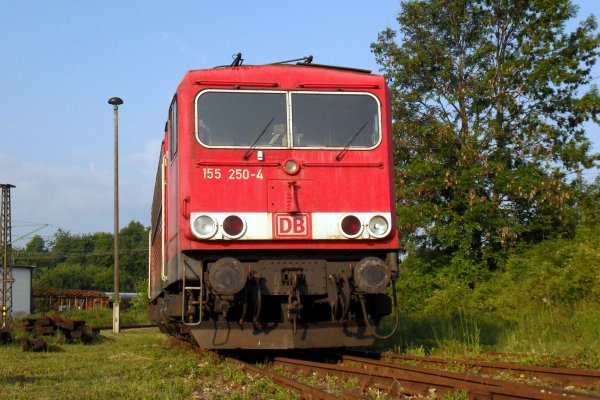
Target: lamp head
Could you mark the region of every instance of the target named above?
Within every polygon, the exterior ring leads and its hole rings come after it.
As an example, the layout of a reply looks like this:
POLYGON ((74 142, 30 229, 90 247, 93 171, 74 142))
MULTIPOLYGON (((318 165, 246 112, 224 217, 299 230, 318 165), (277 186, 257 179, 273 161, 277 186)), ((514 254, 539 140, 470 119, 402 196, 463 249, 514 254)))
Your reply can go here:
POLYGON ((123 104, 123 100, 121 98, 117 97, 113 97, 108 100, 108 103, 114 106, 117 106, 123 104))

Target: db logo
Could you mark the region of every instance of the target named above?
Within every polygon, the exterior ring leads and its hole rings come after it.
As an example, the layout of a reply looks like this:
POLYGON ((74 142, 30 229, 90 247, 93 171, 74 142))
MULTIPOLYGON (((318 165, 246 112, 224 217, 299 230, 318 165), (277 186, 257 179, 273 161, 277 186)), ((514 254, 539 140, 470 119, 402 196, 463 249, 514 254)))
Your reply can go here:
POLYGON ((298 238, 302 239, 311 237, 311 233, 310 214, 299 213, 297 214, 275 214, 275 217, 273 221, 274 225, 274 236, 277 238, 298 238))

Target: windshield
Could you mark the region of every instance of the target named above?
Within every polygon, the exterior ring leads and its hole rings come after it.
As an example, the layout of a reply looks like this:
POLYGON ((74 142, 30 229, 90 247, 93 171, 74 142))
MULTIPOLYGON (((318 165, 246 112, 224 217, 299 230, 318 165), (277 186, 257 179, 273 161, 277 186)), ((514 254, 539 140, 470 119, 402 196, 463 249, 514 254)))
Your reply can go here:
POLYGON ((267 147, 288 148, 297 148, 367 149, 375 147, 380 142, 380 126, 379 103, 373 95, 361 93, 251 92, 209 90, 200 93, 196 101, 198 138, 202 144, 211 147, 263 148, 267 147))
POLYGON ((211 92, 204 93, 197 98, 197 130, 200 141, 209 146, 226 146, 249 147, 256 141, 255 147, 287 147, 286 97, 285 93, 227 92, 211 92), (268 131, 262 132, 267 125, 268 131))
POLYGON ((379 140, 379 123, 377 102, 370 95, 297 94, 292 94, 293 116, 294 147, 325 147, 342 148, 348 145, 352 148, 369 148, 375 146, 379 140))

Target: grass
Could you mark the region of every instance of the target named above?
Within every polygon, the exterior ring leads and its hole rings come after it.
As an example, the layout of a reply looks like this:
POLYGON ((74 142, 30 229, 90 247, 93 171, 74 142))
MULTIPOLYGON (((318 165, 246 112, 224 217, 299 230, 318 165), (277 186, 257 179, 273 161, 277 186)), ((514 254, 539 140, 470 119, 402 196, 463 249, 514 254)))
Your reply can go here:
POLYGON ((195 353, 185 346, 177 346, 156 329, 126 330, 117 335, 103 331, 94 343, 89 345, 53 344, 50 351, 45 353, 24 353, 18 345, 0 346, 0 399, 99 399, 183 399, 200 398, 223 399, 252 399, 291 398, 289 394, 265 379, 250 377, 234 365, 220 361, 208 354, 195 353))
POLYGON ((523 305, 523 318, 511 323, 491 323, 489 316, 477 315, 460 310, 450 315, 404 315, 401 319, 398 333, 391 340, 375 342, 378 350, 417 355, 432 355, 462 358, 466 356, 474 358, 483 358, 488 353, 502 353, 516 355, 514 361, 530 364, 592 369, 600 369, 600 312, 596 305, 579 303, 571 307, 542 307, 523 305))
POLYGON ((507 329, 499 338, 497 348, 502 351, 512 353, 528 354, 533 356, 540 355, 545 355, 566 357, 572 360, 576 367, 600 369, 600 311, 597 304, 581 302, 571 306, 556 307, 552 306, 538 307, 527 311, 528 318, 525 319, 511 329, 507 329))
MULTIPOLYGON (((60 314, 66 318, 84 320, 86 321, 86 326, 94 327, 95 326, 112 326, 112 321, 113 313, 112 309, 96 309, 91 311, 79 310, 74 310, 63 313, 60 314)), ((129 325, 135 325, 150 324, 147 310, 129 309, 120 313, 120 325, 124 326, 129 325)))
MULTIPOLYGON (((284 399, 293 398, 294 394, 272 384, 270 380, 247 375, 235 364, 223 362, 207 353, 195 352, 187 346, 174 342, 156 329, 126 330, 117 335, 105 330, 91 345, 65 344, 61 337, 49 339, 50 351, 46 353, 24 353, 18 345, 0 346, 0 399, 113 399, 284 399)), ((486 350, 493 348, 473 344, 480 336, 480 327, 476 320, 466 314, 449 320, 437 319, 428 321, 424 324, 433 334, 435 344, 426 351, 424 347, 410 347, 403 349, 414 354, 429 353, 435 355, 462 358, 484 359, 486 350)), ((511 361, 542 365, 556 361, 560 365, 569 365, 569 360, 565 364, 564 354, 553 359, 542 356, 540 351, 530 349, 528 353, 511 361)), ((305 379, 310 383, 329 388, 340 385, 335 378, 319 378, 315 376, 305 379)), ((587 362, 570 365, 588 367, 599 361, 583 349, 571 356, 580 361, 584 357, 588 357, 587 362)), ((539 315, 540 321, 532 321, 529 330, 560 317, 551 313, 547 315, 539 315)), ((384 392, 368 392, 370 398, 387 398, 384 392)), ((347 390, 355 390, 357 382, 348 381, 342 386, 347 390)), ((523 330, 518 334, 523 336, 524 349, 532 343, 523 330)), ((552 338, 551 332, 558 334, 559 326, 555 326, 546 333, 552 338)), ((573 332, 577 331, 578 318, 573 318, 573 332)), ((582 309, 578 311, 589 316, 590 310, 582 309)), ((507 338, 507 342, 515 344, 516 338, 507 338)), ((560 345, 565 339, 561 336, 556 336, 560 345)), ((454 398, 461 399, 465 397, 458 392, 454 398)), ((501 350, 504 345, 494 346, 493 350, 501 350)), ((551 343, 546 337, 542 343, 551 343)), ((545 348, 547 355, 553 349, 545 348)), ((513 346, 514 352, 522 349, 513 346)), ((96 316, 87 316, 88 321, 96 316)), ((524 326, 518 329, 528 329, 524 326)))

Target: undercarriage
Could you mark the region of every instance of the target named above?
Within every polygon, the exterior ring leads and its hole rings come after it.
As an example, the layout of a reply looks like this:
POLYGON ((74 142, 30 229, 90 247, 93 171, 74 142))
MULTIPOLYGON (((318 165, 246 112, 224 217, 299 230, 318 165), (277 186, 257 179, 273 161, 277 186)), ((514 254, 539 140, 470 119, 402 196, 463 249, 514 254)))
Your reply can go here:
POLYGON ((202 348, 227 349, 277 349, 370 346, 379 335, 375 332, 383 317, 392 313, 392 301, 386 293, 397 271, 395 253, 389 252, 381 257, 367 256, 357 260, 311 258, 267 259, 249 260, 244 257, 216 257, 212 260, 201 260, 188 255, 182 255, 181 279, 169 284, 150 306, 151 319, 169 334, 191 338, 202 348))

